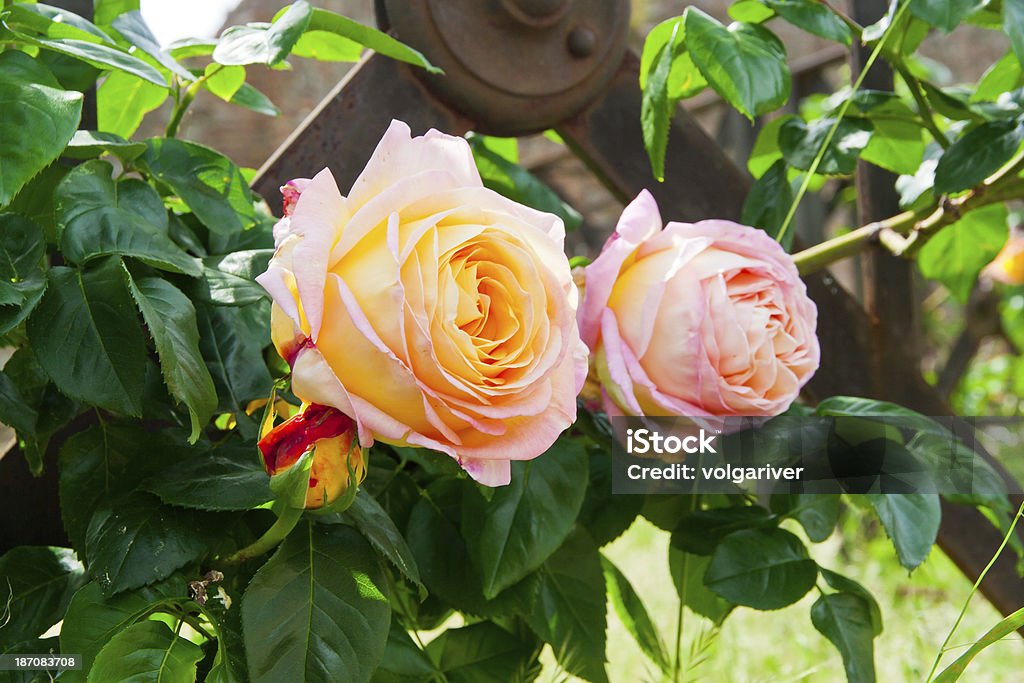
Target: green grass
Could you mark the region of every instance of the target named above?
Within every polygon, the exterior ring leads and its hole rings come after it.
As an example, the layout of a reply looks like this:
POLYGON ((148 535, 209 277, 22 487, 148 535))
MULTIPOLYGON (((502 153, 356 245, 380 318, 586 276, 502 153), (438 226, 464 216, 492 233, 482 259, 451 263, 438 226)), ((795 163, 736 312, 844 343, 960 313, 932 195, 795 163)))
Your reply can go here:
MULTIPOLYGON (((875 642, 875 661, 880 683, 923 681, 940 646, 972 586, 937 547, 925 563, 910 575, 898 564, 887 537, 868 516, 849 508, 839 531, 824 543, 811 545, 812 556, 821 564, 856 579, 873 592, 882 609, 886 629, 875 642)), ((706 661, 693 669, 685 680, 718 683, 747 683, 800 681, 829 683, 845 681, 840 655, 811 625, 808 611, 815 597, 813 592, 797 604, 774 612, 760 612, 746 608, 736 608, 712 642, 706 661)), ((668 646, 674 645, 678 601, 669 576, 667 558, 669 534, 640 518, 629 531, 603 550, 626 574, 642 598, 668 646)), ((643 656, 612 611, 609 616, 608 641, 609 675, 612 683, 662 680, 655 667, 643 656)), ((1024 680, 1024 644, 1017 635, 984 651, 969 668, 963 680, 978 683, 1024 680)), ((949 663, 968 645, 1002 618, 980 594, 975 597, 951 645, 963 645, 946 654, 943 663, 949 663)), ((687 611, 684 622, 683 653, 688 652, 693 638, 708 634, 708 622, 687 611)), ((553 659, 546 653, 544 681, 573 680, 553 667, 553 659)), ((986 560, 995 548, 984 550, 986 560)))

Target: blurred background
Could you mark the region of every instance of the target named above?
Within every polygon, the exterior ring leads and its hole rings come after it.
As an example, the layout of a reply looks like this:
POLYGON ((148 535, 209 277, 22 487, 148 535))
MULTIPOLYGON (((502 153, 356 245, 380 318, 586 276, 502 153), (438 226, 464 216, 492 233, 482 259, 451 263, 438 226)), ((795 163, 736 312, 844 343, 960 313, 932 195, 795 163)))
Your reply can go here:
MULTIPOLYGON (((964 304, 943 287, 918 277, 914 284, 922 372, 947 396, 961 415, 1016 416, 1024 411, 1019 396, 1024 385, 1024 365, 1018 353, 1024 342, 1024 291, 1004 290, 998 298, 983 281, 964 304)), ((884 612, 885 632, 877 642, 876 661, 880 681, 922 681, 971 586, 939 549, 910 577, 901 569, 882 530, 855 508, 847 510, 837 533, 826 542, 812 547, 817 560, 864 583, 876 596, 884 612)), ((838 652, 809 626, 808 604, 799 604, 768 614, 739 608, 721 628, 687 612, 680 646, 691 655, 686 680, 727 681, 841 681, 842 667, 838 652)), ((185 121, 183 134, 226 153, 242 166, 257 168, 352 66, 293 59, 289 71, 249 68, 249 80, 280 108, 281 116, 270 118, 226 104, 203 91, 185 121)), ((583 214, 583 226, 569 236, 569 254, 594 255, 613 228, 622 207, 565 147, 541 135, 520 139, 520 162, 583 214)), ((668 534, 642 518, 606 551, 638 590, 670 647, 674 647, 678 605, 665 556, 669 551, 668 534)), ((142 0, 142 11, 155 34, 165 44, 181 38, 215 36, 223 26, 271 19, 285 0, 142 0)), ((794 94, 788 110, 819 106, 823 94, 850 80, 845 49, 774 21, 772 27, 785 42, 794 75, 794 94)), ((948 36, 927 38, 920 52, 934 82, 949 86, 973 82, 1008 49, 1004 36, 965 24, 948 36)), ((798 235, 813 243, 855 227, 854 193, 850 179, 834 179, 806 197, 798 215, 798 235)), ((744 166, 764 119, 752 125, 709 91, 682 103, 739 163, 744 166)), ((612 681, 657 681, 657 670, 640 654, 623 627, 610 614, 608 654, 612 681)), ((1017 634, 984 652, 971 668, 971 681, 1015 681, 1024 669, 1024 648, 1017 634)), ((631 44, 639 52, 645 35, 658 22, 681 13, 686 4, 661 0, 632 0, 631 44)), ((1001 618, 980 596, 972 604, 954 642, 967 645, 1001 618)), ((317 0, 312 4, 373 24, 373 0, 317 0)), ((853 258, 834 267, 835 276, 851 293, 860 293, 860 268, 853 258)), ((159 132, 166 123, 167 111, 149 115, 139 137, 159 132)), ((1010 435, 1000 443, 986 444, 1007 458, 1019 453, 1020 441, 1010 435)), ((728 1, 702 1, 692 3, 726 22, 728 1)), ((568 680, 548 656, 543 681, 568 680)))

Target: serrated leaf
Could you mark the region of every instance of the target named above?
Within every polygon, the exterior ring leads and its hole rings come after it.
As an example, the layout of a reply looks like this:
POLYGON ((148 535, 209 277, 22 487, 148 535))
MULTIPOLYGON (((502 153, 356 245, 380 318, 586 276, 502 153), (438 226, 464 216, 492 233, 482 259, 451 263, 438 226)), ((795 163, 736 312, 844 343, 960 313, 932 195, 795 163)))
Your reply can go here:
POLYGON ((821 401, 815 409, 816 414, 823 416, 843 416, 871 418, 875 417, 884 418, 886 424, 947 438, 950 438, 950 431, 934 420, 894 403, 859 397, 841 396, 834 396, 821 401))
POLYGON ((943 283, 960 302, 966 303, 982 269, 995 258, 1006 241, 1009 233, 1007 208, 1002 204, 995 204, 969 212, 956 222, 944 228, 927 241, 918 253, 917 261, 922 273, 926 277, 943 283))
POLYGON ((935 185, 934 190, 937 195, 961 191, 975 186, 997 171, 1010 160, 1024 141, 1024 122, 1017 120, 987 122, 976 127, 954 142, 939 159, 935 172, 935 185))
POLYGON ((168 90, 129 73, 116 71, 109 74, 97 89, 97 119, 99 128, 104 131, 128 138, 137 130, 146 114, 160 106, 168 97, 168 90))
POLYGON ((374 671, 371 683, 412 683, 412 681, 429 680, 438 675, 437 668, 427 655, 411 638, 406 630, 397 620, 393 618, 381 665, 374 671))
POLYGON ((729 103, 749 118, 777 109, 788 100, 791 87, 791 78, 783 45, 770 31, 758 25, 737 22, 727 27, 694 6, 687 8, 684 21, 688 51, 697 67, 713 88, 729 103))
POLYGON ((155 179, 171 188, 189 207, 203 224, 213 232, 227 234, 242 230, 255 223, 256 219, 251 190, 237 166, 218 152, 198 144, 175 139, 151 138, 146 141, 147 149, 141 160, 155 179))
POLYGON ((511 484, 495 489, 489 502, 482 495, 466 497, 462 526, 471 557, 482 572, 484 594, 489 599, 518 582, 542 565, 568 536, 583 502, 587 477, 587 455, 580 442, 563 439, 558 441, 541 457, 528 461, 513 462, 511 484))
POLYGON ((187 406, 191 420, 190 442, 194 443, 217 407, 217 396, 211 375, 200 352, 195 310, 187 297, 169 282, 159 278, 143 278, 136 281, 128 274, 132 294, 154 341, 164 380, 172 396, 187 406))
POLYGON ((679 601, 694 613, 705 617, 717 625, 721 625, 735 606, 706 587, 704 583, 704 577, 711 560, 711 556, 700 556, 684 552, 670 545, 668 556, 670 573, 679 601))
POLYGON ((785 530, 774 528, 770 529, 750 529, 735 532, 725 537, 716 548, 704 577, 705 585, 719 595, 733 603, 764 610, 778 609, 798 601, 814 586, 817 576, 817 566, 798 537, 785 530))
POLYGON ((378 552, 389 561, 408 579, 421 588, 423 587, 415 560, 406 541, 387 512, 369 493, 361 488, 347 512, 355 522, 356 527, 378 552))
POLYGON ((388 635, 391 611, 385 591, 385 577, 369 544, 353 529, 342 526, 325 527, 301 522, 253 579, 246 591, 241 606, 249 671, 252 682, 278 681, 333 682, 366 681, 380 662, 388 635))
POLYGON ((203 259, 204 268, 202 279, 198 282, 199 295, 203 300, 222 306, 243 306, 267 299, 266 291, 253 278, 266 270, 269 259, 273 254, 272 250, 258 249, 238 251, 222 256, 211 256, 203 259))
POLYGON ((927 557, 936 540, 941 517, 941 511, 938 494, 868 494, 867 498, 873 506, 895 549, 901 565, 911 571, 921 564, 927 557))
POLYGON ((120 258, 110 257, 84 269, 54 267, 48 273, 48 288, 42 300, 28 320, 27 334, 41 365, 59 389, 69 396, 110 410, 136 416, 141 415, 145 368, 145 344, 131 297, 128 291, 120 258))
POLYGON ((837 14, 824 4, 810 0, 765 0, 767 6, 773 10, 784 19, 795 26, 815 35, 849 46, 852 40, 852 33, 850 29, 837 14))
POLYGON ((157 621, 141 621, 128 627, 114 636, 97 655, 87 679, 89 683, 104 683, 110 681, 144 680, 165 683, 193 683, 196 679, 197 664, 205 656, 201 647, 177 635, 164 623, 157 621))
POLYGON ((872 683, 876 680, 874 662, 873 639, 874 635, 869 607, 862 596, 852 593, 835 593, 820 596, 811 609, 811 619, 815 628, 831 642, 841 653, 848 683, 872 683))
POLYGON ((811 541, 818 543, 822 542, 831 536, 839 520, 840 508, 840 495, 822 494, 772 494, 770 504, 773 512, 796 519, 804 529, 811 541))
POLYGON ((711 555, 722 540, 734 532, 745 529, 774 526, 778 522, 765 507, 754 505, 706 509, 684 513, 680 517, 672 534, 671 545, 683 551, 699 555, 711 555))
MULTIPOLYGON (((264 344, 270 341, 247 334, 246 319, 252 306, 236 307, 217 307, 200 305, 197 310, 197 319, 200 336, 200 349, 214 380, 219 399, 219 408, 232 412, 244 409, 249 401, 269 395, 273 380, 266 366, 262 352, 264 344)), ((266 319, 263 313, 258 313, 262 326, 266 329, 266 319)))
POLYGON ((566 671, 593 683, 604 683, 608 680, 605 667, 606 627, 606 596, 601 589, 604 585, 600 556, 597 547, 583 530, 577 529, 559 550, 546 561, 540 573, 540 582, 535 602, 527 620, 530 627, 541 639, 550 644, 559 663, 566 671))
POLYGON ((63 156, 75 159, 86 159, 95 158, 105 154, 111 154, 116 156, 124 162, 133 160, 143 153, 147 147, 142 143, 132 142, 114 133, 94 131, 78 130, 72 138, 64 152, 63 156))
POLYGON ((202 271, 199 262, 171 241, 166 232, 166 214, 159 196, 149 185, 134 178, 116 182, 112 178, 112 167, 108 162, 93 160, 80 165, 66 176, 55 192, 55 214, 61 237, 61 247, 68 260, 78 263, 85 263, 104 256, 116 255, 133 257, 156 268, 197 277, 202 271))
POLYGON ((269 477, 260 463, 257 449, 242 444, 231 446, 220 446, 215 450, 189 459, 150 479, 145 485, 146 490, 158 495, 165 503, 204 510, 246 510, 258 507, 272 500, 273 495, 269 487, 269 477))
POLYGON ((206 553, 211 543, 211 533, 218 532, 211 520, 194 511, 164 506, 159 499, 148 494, 135 493, 128 496, 103 502, 93 515, 86 536, 86 547, 89 560, 89 574, 99 585, 106 596, 150 584, 168 577, 176 570, 190 562, 197 561, 206 553))
POLYGON ((0 234, 4 235, 0 247, 0 280, 17 294, 17 300, 0 307, 0 335, 8 332, 27 318, 42 299, 47 283, 44 265, 45 246, 42 232, 39 227, 29 220, 18 215, 5 213, 0 215, 0 234))
POLYGON ((641 649, 659 668, 665 675, 670 675, 671 663, 666 648, 643 603, 626 577, 608 558, 602 555, 601 559, 609 600, 620 620, 641 649))
POLYGON ((157 604, 187 599, 187 582, 177 575, 157 584, 105 598, 97 582, 89 582, 75 593, 64 617, 60 635, 61 652, 81 654, 83 658, 82 669, 63 671, 60 679, 69 683, 82 683, 100 650, 118 633, 143 617, 157 604))
POLYGON ((84 582, 84 569, 70 549, 39 546, 22 546, 10 550, 0 558, 0 612, 7 617, 0 620, 0 650, 6 651, 7 647, 22 641, 37 638, 62 619, 73 595, 84 582))
POLYGON ((62 90, 49 72, 23 52, 8 50, 0 54, 0 106, 4 113, 0 120, 0 207, 6 206, 31 179, 58 157, 76 130, 81 116, 83 97, 81 93, 62 90))
POLYGON ((426 651, 448 683, 523 683, 534 678, 527 673, 539 668, 537 644, 515 636, 494 623, 486 621, 459 628, 449 628, 428 644, 426 651))
POLYGON ((342 15, 322 9, 314 8, 306 31, 326 31, 353 41, 384 56, 422 68, 431 73, 443 73, 443 71, 430 63, 422 53, 379 30, 359 23, 342 15))
POLYGON ((941 29, 946 33, 950 32, 962 23, 964 19, 984 3, 977 0, 910 0, 909 11, 915 16, 931 25, 941 29))
POLYGON ((643 139, 651 164, 652 173, 659 182, 664 181, 664 168, 669 129, 677 100, 669 95, 669 78, 672 66, 674 46, 678 36, 683 30, 682 22, 676 22, 669 37, 657 52, 654 58, 644 86, 641 109, 641 123, 643 139))
POLYGON ((311 6, 304 0, 298 0, 291 5, 270 24, 249 24, 242 26, 232 26, 223 32, 213 53, 214 61, 226 65, 264 64, 274 66, 286 58, 309 24, 312 14, 311 6))
MULTIPOLYGON (((868 120, 844 118, 838 125, 815 172, 828 175, 853 173, 859 155, 868 145, 872 136, 873 126, 868 120)), ((806 123, 800 118, 789 119, 781 127, 779 133, 779 145, 785 159, 791 166, 805 171, 809 169, 822 148, 824 142, 835 123, 835 118, 827 117, 806 123)))
POLYGON ((854 580, 820 566, 821 575, 830 586, 837 591, 858 595, 867 603, 873 635, 878 636, 883 632, 883 626, 881 610, 874 597, 866 588, 854 580))

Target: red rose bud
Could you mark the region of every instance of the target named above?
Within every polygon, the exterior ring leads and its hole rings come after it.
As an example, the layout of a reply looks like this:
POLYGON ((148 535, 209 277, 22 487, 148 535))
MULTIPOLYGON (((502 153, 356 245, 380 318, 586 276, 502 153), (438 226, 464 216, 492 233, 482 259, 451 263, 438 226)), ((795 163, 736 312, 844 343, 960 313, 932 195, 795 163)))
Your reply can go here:
POLYGON ((311 404, 302 411, 271 430, 258 443, 266 470, 272 477, 290 468, 308 451, 314 450, 305 505, 306 509, 315 509, 334 502, 350 488, 350 468, 358 486, 365 476, 366 470, 362 452, 355 438, 355 424, 351 418, 333 407, 311 404))

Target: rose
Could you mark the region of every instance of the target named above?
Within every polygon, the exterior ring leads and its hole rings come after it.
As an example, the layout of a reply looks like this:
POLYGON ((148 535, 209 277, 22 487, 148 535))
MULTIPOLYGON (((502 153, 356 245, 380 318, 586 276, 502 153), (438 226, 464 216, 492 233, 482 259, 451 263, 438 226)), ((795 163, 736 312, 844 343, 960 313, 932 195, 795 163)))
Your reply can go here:
POLYGON ((293 466, 306 452, 313 451, 305 503, 305 509, 315 509, 333 503, 349 489, 354 476, 356 486, 365 478, 366 468, 361 448, 354 441, 354 425, 352 419, 334 408, 312 404, 263 435, 258 445, 262 454, 265 470, 272 476, 282 474, 293 466))
POLYGON ((586 374, 586 350, 580 341, 575 316, 577 294, 563 249, 564 229, 558 217, 529 209, 483 187, 467 141, 432 131, 413 140, 405 123, 393 122, 347 197, 342 197, 329 171, 287 189, 296 198, 288 216, 277 227, 278 247, 267 271, 257 279, 273 297, 272 336, 277 349, 292 367, 292 391, 305 402, 334 406, 355 420, 363 447, 378 439, 388 443, 429 447, 449 454, 480 482, 496 486, 510 481, 510 459, 530 459, 543 453, 576 418, 575 397, 586 374))
POLYGON ((654 198, 644 190, 623 212, 615 231, 596 260, 585 269, 585 294, 580 311, 581 335, 592 351, 592 363, 605 395, 608 412, 641 415, 725 416, 730 415, 770 416, 784 412, 819 365, 819 346, 815 333, 817 312, 788 254, 763 231, 722 220, 705 220, 695 224, 669 223, 664 229, 654 198))

